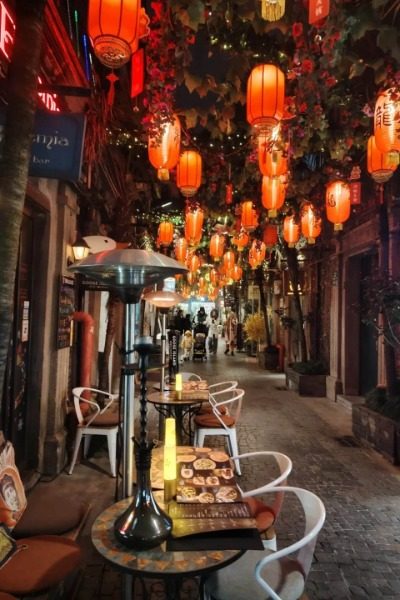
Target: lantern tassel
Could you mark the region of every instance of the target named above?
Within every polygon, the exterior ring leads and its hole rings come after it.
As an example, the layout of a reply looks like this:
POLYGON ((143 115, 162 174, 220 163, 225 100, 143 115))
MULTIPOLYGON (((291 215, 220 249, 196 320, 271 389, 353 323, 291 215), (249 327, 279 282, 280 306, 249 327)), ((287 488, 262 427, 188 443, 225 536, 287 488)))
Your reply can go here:
POLYGON ((106 76, 110 83, 108 92, 107 97, 107 106, 112 107, 114 103, 115 95, 115 86, 116 80, 117 82, 119 78, 116 76, 114 72, 111 72, 110 74, 106 76))

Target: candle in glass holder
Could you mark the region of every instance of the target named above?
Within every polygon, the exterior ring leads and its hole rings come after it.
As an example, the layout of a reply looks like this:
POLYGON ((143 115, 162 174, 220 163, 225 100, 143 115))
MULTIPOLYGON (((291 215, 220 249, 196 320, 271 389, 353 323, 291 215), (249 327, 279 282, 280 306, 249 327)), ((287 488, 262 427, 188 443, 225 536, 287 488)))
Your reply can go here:
POLYGON ((178 399, 182 398, 181 397, 183 386, 182 378, 182 374, 178 373, 177 372, 175 379, 175 388, 176 394, 178 399))
POLYGON ((176 479, 177 475, 176 456, 176 439, 175 418, 166 418, 165 423, 165 433, 164 456, 163 466, 164 474, 164 498, 165 502, 171 501, 176 492, 176 479))

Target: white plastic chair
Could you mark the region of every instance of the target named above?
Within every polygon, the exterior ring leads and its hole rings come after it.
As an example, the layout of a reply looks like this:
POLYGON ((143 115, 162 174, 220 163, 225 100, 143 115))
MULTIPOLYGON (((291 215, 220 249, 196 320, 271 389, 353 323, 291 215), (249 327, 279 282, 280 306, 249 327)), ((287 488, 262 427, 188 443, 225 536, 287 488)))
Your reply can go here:
POLYGON ((225 392, 229 392, 237 388, 239 382, 232 380, 228 381, 225 381, 209 384, 208 388, 209 392, 209 399, 208 403, 204 403, 200 409, 197 414, 210 413, 218 400, 218 396, 225 393, 225 392))
MULTIPOLYGON (((304 593, 306 580, 310 571, 315 547, 318 535, 324 523, 326 514, 324 505, 318 496, 307 490, 295 487, 279 486, 266 491, 267 494, 281 491, 285 494, 294 494, 299 499, 304 516, 304 533, 300 539, 286 547, 275 552, 267 551, 263 552, 251 550, 246 552, 242 557, 227 567, 213 573, 205 582, 205 597, 217 600, 242 600, 247 597, 256 600, 264 600, 268 598, 275 600, 299 600, 304 593)), ((298 517, 294 513, 293 520, 297 525, 298 517)))
POLYGON ((78 423, 72 460, 68 472, 71 476, 75 465, 82 437, 84 437, 84 456, 86 457, 89 449, 90 441, 92 435, 107 435, 109 457, 112 476, 116 478, 116 470, 117 438, 119 423, 119 416, 118 411, 111 410, 112 405, 118 400, 118 394, 113 394, 93 388, 81 387, 77 387, 72 390, 73 395, 75 412, 77 417, 78 423), (92 399, 93 394, 98 394, 109 399, 101 409, 100 404, 92 399), (82 404, 89 404, 90 411, 86 416, 82 412, 82 404), (91 400, 81 397, 85 392, 91 396, 91 400))
MULTIPOLYGON (((258 530, 263 537, 263 542, 264 548, 268 548, 272 550, 276 550, 276 543, 275 524, 279 516, 282 506, 284 498, 284 492, 276 492, 273 502, 271 504, 267 504, 257 497, 277 486, 286 486, 288 477, 292 470, 293 465, 291 459, 286 455, 282 453, 274 451, 256 451, 232 457, 233 460, 237 460, 241 463, 245 459, 263 459, 263 467, 265 462, 269 462, 268 458, 272 458, 279 470, 279 475, 272 479, 267 483, 259 487, 249 490, 244 490, 239 486, 242 498, 248 502, 250 510, 256 521, 258 530)), ((253 472, 257 470, 257 466, 261 463, 256 460, 252 466, 253 472)))
MULTIPOLYGON (((238 449, 237 434, 236 427, 240 417, 244 390, 236 388, 229 391, 222 392, 219 397, 223 400, 218 399, 212 407, 212 413, 197 414, 194 418, 195 428, 194 445, 200 447, 204 445, 204 440, 206 436, 211 435, 216 436, 221 435, 226 437, 228 441, 229 453, 231 457, 239 453, 238 449)), ((241 473, 239 460, 234 461, 236 472, 240 475, 241 473)))
MULTIPOLYGON (((201 381, 202 377, 195 373, 191 372, 179 372, 182 376, 182 382, 193 381, 201 381)), ((167 386, 170 382, 170 378, 168 374, 165 378, 165 383, 167 386)))

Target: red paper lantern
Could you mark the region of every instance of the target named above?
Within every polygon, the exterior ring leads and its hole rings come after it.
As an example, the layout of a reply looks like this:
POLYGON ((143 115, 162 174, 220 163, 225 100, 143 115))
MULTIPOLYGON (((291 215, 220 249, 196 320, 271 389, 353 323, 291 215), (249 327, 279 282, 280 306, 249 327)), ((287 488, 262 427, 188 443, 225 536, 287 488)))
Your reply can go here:
POLYGON ((209 252, 211 257, 216 261, 217 261, 223 256, 225 244, 225 239, 223 235, 217 233, 213 234, 210 240, 209 252))
POLYGON ((288 170, 288 163, 287 158, 284 154, 283 150, 279 150, 273 147, 271 149, 271 144, 269 136, 262 134, 258 136, 258 155, 259 167, 262 174, 269 177, 279 177, 285 175, 288 170))
POLYGON ((197 273, 190 271, 189 271, 186 276, 189 284, 192 285, 196 282, 196 277, 197 273))
POLYGON ((210 281, 213 285, 217 285, 219 281, 219 276, 218 271, 214 268, 213 267, 210 271, 210 281))
POLYGON ((380 152, 385 153, 393 151, 400 152, 400 94, 394 87, 387 90, 378 97, 375 107, 374 120, 374 132, 376 145, 380 152))
POLYGON ((285 186, 279 177, 272 177, 262 176, 262 204, 268 211, 268 217, 273 218, 277 216, 278 209, 281 208, 285 200, 285 186))
POLYGON ((270 64, 257 65, 252 71, 247 81, 247 119, 251 126, 261 132, 268 132, 277 125, 282 118, 284 110, 285 88, 285 78, 283 73, 277 66, 270 64))
POLYGON ((181 238, 180 238, 176 241, 174 250, 176 259, 180 262, 184 264, 187 258, 188 247, 188 243, 186 239, 186 238, 183 237, 181 238))
POLYGON ((191 254, 188 259, 187 261, 187 265, 189 269, 190 272, 195 273, 200 269, 201 263, 199 256, 196 254, 191 254))
POLYGON ((253 240, 252 245, 250 249, 250 252, 259 265, 265 260, 266 254, 266 247, 265 243, 259 240, 253 240))
POLYGON ((242 252, 247 245, 249 241, 249 235, 245 232, 247 231, 241 230, 238 235, 233 237, 232 240, 232 244, 236 246, 238 251, 238 252, 242 252))
POLYGON ((189 244, 193 246, 197 245, 200 241, 202 236, 202 232, 204 216, 204 211, 200 208, 190 208, 186 211, 185 220, 185 237, 189 244))
POLYGON ((160 245, 165 246, 169 246, 173 239, 174 230, 173 223, 168 221, 164 221, 159 224, 158 231, 158 238, 160 245))
POLYGON ((143 26, 143 18, 148 19, 145 13, 141 8, 140 0, 90 0, 88 10, 88 33, 92 43, 95 54, 102 64, 113 69, 118 69, 128 62, 132 54, 137 48, 139 37, 147 33, 147 26, 143 26))
POLYGON ((326 205, 327 219, 334 224, 334 230, 343 230, 343 223, 350 217, 350 190, 348 184, 340 180, 336 181, 332 182, 327 186, 326 195, 326 205))
POLYGON ((159 179, 164 181, 169 179, 169 170, 175 167, 179 159, 180 149, 181 129, 180 122, 177 116, 172 116, 173 122, 162 124, 160 133, 149 137, 148 142, 148 154, 150 162, 153 167, 157 169, 157 174, 159 179))
POLYGON ((398 154, 393 153, 382 153, 376 145, 375 136, 370 136, 367 146, 367 169, 376 183, 385 183, 391 178, 398 165, 398 154))
POLYGON ((252 201, 246 201, 242 203, 241 210, 241 226, 246 229, 249 230, 255 229, 258 225, 258 217, 252 201))
POLYGON ((196 193, 201 184, 202 170, 202 160, 201 156, 198 152, 191 150, 182 153, 179 159, 177 167, 177 186, 185 197, 191 197, 196 193))
POLYGON ((227 183, 226 186, 225 201, 227 205, 228 205, 232 204, 233 198, 233 184, 231 183, 227 183))
POLYGON ((293 215, 289 216, 286 216, 283 223, 283 235, 284 239, 288 244, 289 247, 294 247, 298 241, 300 236, 300 229, 299 224, 295 221, 295 217, 293 215))
POLYGON ((229 274, 234 281, 239 281, 241 280, 243 275, 243 271, 241 267, 239 265, 235 264, 232 269, 231 269, 229 274))
POLYGON ((278 230, 276 225, 272 224, 267 224, 264 229, 263 236, 263 240, 266 246, 267 247, 271 247, 275 245, 277 243, 278 239, 278 230))
POLYGON ((229 250, 224 254, 223 259, 223 263, 225 272, 229 271, 234 267, 235 263, 235 255, 233 251, 229 250))
POLYGON ((302 207, 301 216, 301 230, 302 234, 306 237, 309 244, 315 244, 315 238, 319 236, 321 232, 321 218, 316 216, 314 208, 311 204, 307 203, 302 207))

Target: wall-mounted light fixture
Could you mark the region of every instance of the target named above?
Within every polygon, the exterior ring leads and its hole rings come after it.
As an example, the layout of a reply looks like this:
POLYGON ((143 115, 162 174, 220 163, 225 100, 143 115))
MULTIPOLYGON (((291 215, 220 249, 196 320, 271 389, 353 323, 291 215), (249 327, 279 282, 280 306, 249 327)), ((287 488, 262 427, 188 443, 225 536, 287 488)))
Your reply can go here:
POLYGON ((89 254, 90 249, 87 243, 82 237, 78 236, 75 242, 71 245, 72 254, 72 258, 69 256, 67 259, 67 264, 70 265, 77 261, 81 260, 87 257, 89 254))

